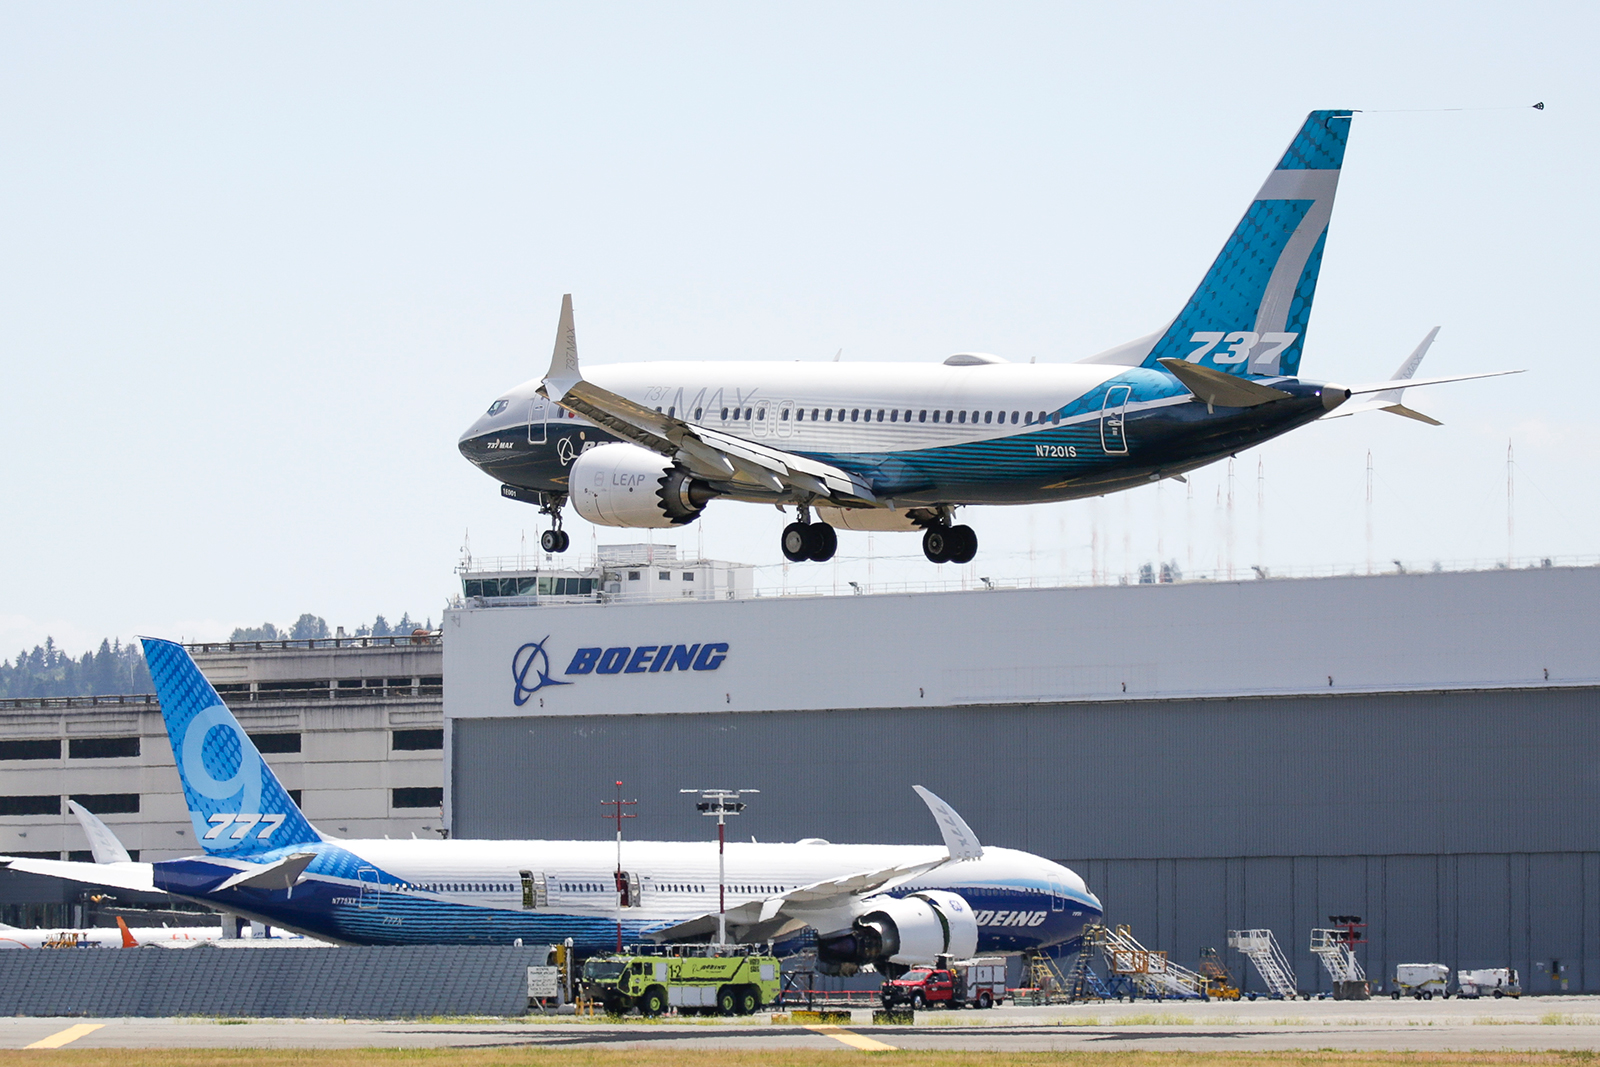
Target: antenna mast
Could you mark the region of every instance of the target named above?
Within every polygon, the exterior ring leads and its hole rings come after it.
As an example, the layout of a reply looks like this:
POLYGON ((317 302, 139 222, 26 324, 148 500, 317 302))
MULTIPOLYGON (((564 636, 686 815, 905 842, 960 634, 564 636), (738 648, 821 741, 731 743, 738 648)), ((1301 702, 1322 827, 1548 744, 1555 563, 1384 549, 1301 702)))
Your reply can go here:
POLYGON ((617 922, 617 953, 621 953, 623 949, 621 908, 632 907, 629 882, 622 866, 622 828, 623 820, 636 818, 635 814, 623 809, 637 804, 637 800, 623 800, 621 794, 623 781, 615 781, 616 795, 615 800, 601 801, 602 806, 613 806, 613 812, 602 816, 615 821, 616 853, 615 885, 618 894, 619 908, 617 922))

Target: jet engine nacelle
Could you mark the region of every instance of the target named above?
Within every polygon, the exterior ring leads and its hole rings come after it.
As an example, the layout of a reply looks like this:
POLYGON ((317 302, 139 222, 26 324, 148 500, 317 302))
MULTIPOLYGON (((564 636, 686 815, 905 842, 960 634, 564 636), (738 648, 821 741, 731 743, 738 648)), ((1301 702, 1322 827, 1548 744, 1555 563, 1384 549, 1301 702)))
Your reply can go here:
POLYGON ((569 476, 569 496, 580 516, 597 525, 642 528, 669 528, 690 523, 700 515, 706 503, 719 494, 674 465, 672 461, 639 446, 625 443, 610 443, 587 450, 574 459, 569 476))
POLYGON ((925 890, 900 898, 884 896, 863 901, 864 912, 854 919, 850 929, 818 938, 818 959, 825 972, 852 974, 865 964, 879 965, 880 970, 936 964, 940 956, 969 957, 976 953, 978 933, 974 912, 961 895, 943 890, 925 890))

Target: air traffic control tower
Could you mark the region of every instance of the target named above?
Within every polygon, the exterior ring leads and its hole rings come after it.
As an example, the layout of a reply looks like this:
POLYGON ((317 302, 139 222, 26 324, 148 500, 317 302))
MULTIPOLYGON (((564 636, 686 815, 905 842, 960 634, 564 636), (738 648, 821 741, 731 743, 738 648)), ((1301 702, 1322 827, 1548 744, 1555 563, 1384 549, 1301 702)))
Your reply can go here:
POLYGON ((1396 962, 1441 961, 1455 968, 1517 966, 1529 991, 1600 991, 1600 567, 1542 567, 1486 571, 843 596, 726 595, 704 598, 590 595, 464 599, 443 621, 446 814, 456 837, 597 837, 599 803, 618 778, 638 800, 638 837, 698 840, 706 831, 677 790, 716 782, 764 790, 738 829, 760 839, 906 843, 938 840, 911 785, 926 784, 957 807, 986 843, 1023 848, 1073 866, 1107 905, 1107 918, 1186 963, 1239 928, 1273 928, 1305 989, 1327 988, 1307 938, 1332 913, 1366 917, 1368 973, 1387 976, 1396 962))

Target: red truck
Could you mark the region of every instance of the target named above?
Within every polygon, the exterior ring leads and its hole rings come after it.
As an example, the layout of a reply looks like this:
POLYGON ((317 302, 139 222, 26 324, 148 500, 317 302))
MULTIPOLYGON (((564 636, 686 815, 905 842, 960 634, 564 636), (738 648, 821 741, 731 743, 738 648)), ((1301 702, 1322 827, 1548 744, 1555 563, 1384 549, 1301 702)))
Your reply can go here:
POLYGON ((990 1008, 1006 994, 1006 967, 1003 958, 959 963, 950 968, 916 968, 896 979, 886 981, 881 988, 881 999, 885 1010, 904 1005, 917 1010, 933 1007, 959 1008, 967 1006, 984 1009, 990 1008))

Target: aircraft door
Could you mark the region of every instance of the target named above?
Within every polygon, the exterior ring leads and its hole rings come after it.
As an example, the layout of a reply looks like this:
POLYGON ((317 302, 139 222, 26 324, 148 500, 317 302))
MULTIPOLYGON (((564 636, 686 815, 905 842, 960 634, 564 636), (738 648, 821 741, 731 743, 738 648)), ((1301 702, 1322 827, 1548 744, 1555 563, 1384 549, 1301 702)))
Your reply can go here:
POLYGON ((528 422, 528 440, 530 444, 544 444, 547 440, 547 425, 546 421, 550 405, 544 397, 534 396, 530 402, 528 422))
POLYGON ((792 423, 795 415, 793 401, 786 400, 781 403, 778 408, 775 430, 777 436, 783 438, 789 438, 793 433, 792 423))
POLYGON ((769 401, 759 401, 754 408, 752 427, 752 435, 759 438, 773 434, 772 421, 775 411, 769 401))
POLYGON ((358 877, 360 885, 359 907, 365 909, 378 908, 380 896, 380 876, 376 869, 369 867, 363 867, 358 869, 358 877))
POLYGON ((1053 912, 1060 912, 1065 910, 1065 899, 1066 895, 1065 888, 1060 882, 1052 880, 1050 886, 1051 907, 1053 912))
POLYGON ((522 909, 527 910, 534 910, 546 907, 548 900, 548 889, 545 875, 527 870, 519 871, 522 894, 522 909))
POLYGON ((1101 438, 1104 452, 1109 455, 1126 455, 1128 450, 1125 426, 1126 407, 1131 391, 1131 385, 1114 385, 1107 390, 1103 404, 1101 422, 1101 438))

